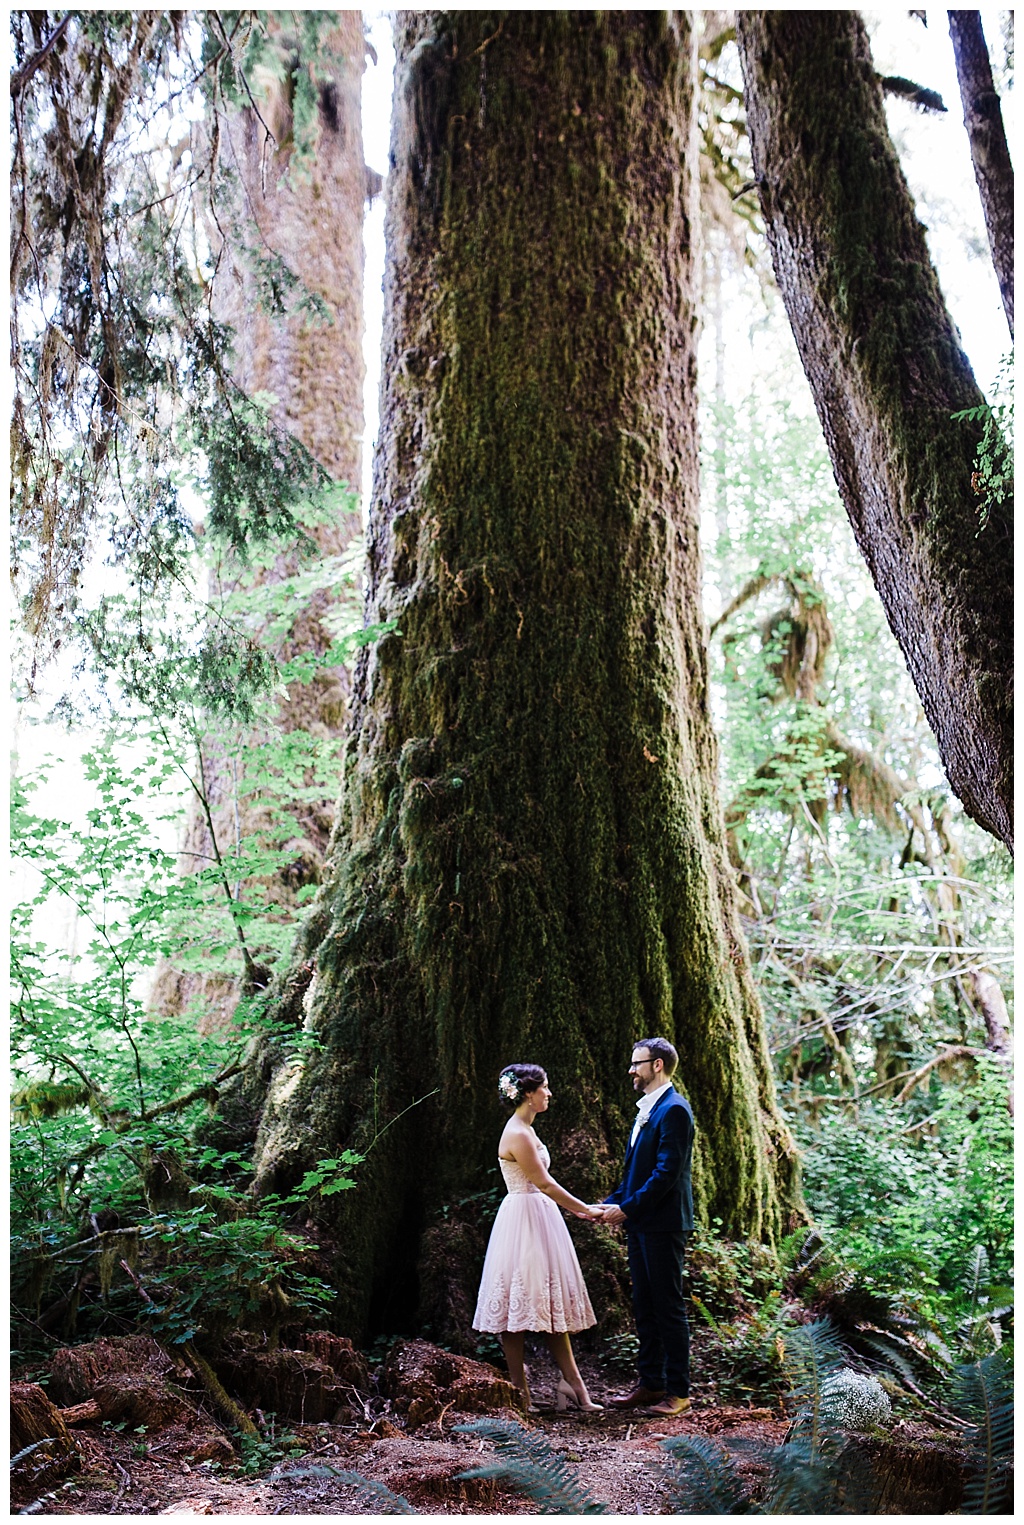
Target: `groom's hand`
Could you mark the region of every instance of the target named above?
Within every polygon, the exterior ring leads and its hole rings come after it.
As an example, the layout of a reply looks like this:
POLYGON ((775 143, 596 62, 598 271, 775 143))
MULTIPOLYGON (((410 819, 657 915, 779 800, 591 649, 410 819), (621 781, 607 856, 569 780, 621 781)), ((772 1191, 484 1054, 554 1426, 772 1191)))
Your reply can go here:
POLYGON ((606 1225, 613 1226, 618 1226, 627 1221, 626 1216, 617 1204, 604 1204, 603 1220, 606 1225))

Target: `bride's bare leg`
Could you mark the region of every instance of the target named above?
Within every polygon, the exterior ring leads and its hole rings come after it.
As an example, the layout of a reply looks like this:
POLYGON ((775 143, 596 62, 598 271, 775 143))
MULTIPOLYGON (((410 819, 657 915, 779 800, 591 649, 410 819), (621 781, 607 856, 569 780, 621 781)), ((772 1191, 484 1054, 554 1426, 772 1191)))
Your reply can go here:
POLYGON ((531 1401, 524 1365, 525 1331, 504 1331, 499 1336, 505 1357, 511 1382, 525 1394, 528 1407, 531 1401))
POLYGON ((553 1357, 563 1377, 575 1394, 582 1410, 594 1406, 576 1363, 568 1333, 562 1333, 548 1333, 545 1337, 553 1357))

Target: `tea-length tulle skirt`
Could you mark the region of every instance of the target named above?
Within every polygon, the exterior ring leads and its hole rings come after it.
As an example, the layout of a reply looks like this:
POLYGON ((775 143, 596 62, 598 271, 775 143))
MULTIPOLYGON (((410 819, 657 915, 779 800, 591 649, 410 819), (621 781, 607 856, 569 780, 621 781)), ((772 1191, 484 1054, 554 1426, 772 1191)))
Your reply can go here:
POLYGON ((509 1192, 498 1209, 486 1253, 473 1327, 486 1332, 521 1331, 575 1332, 594 1325, 596 1321, 576 1253, 559 1208, 543 1192, 509 1192))

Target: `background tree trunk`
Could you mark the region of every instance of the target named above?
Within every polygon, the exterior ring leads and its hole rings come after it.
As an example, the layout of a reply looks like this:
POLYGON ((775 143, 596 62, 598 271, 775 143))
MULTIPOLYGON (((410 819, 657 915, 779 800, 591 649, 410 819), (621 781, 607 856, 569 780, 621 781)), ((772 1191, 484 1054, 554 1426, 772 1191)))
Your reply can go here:
POLYGON ((979 11, 948 11, 948 18, 971 153, 995 270, 1011 336, 1014 332, 1014 179, 998 94, 994 85, 989 57, 979 11))
POLYGON ((634 1040, 657 1031, 675 1040, 699 1132, 699 1207, 736 1235, 775 1236, 796 1207, 795 1156, 776 1104, 761 1015, 737 921, 717 793, 700 590, 695 389, 693 47, 690 18, 651 13, 399 13, 391 163, 381 428, 370 522, 368 619, 397 619, 400 629, 361 656, 331 872, 318 897, 284 996, 321 1046, 277 1066, 257 1146, 258 1180, 266 1190, 293 1183, 303 1167, 346 1146, 370 1152, 353 1191, 333 1198, 339 1324, 351 1331, 416 1317, 416 1248, 430 1210, 487 1186, 503 1116, 494 1085, 501 1064, 520 1059, 545 1064, 552 1080, 555 1172, 587 1197, 614 1182, 634 1106, 625 1070, 634 1040))
MULTIPOLYGON (((315 69, 319 108, 314 149, 309 167, 297 166, 289 82, 259 70, 250 84, 255 104, 221 120, 220 202, 210 235, 230 228, 219 253, 217 316, 234 330, 233 378, 248 396, 266 392, 278 399, 271 410, 276 423, 299 440, 335 480, 359 491, 363 418, 363 213, 368 177, 363 157, 360 96, 365 50, 361 11, 335 12, 335 24, 320 39, 314 56, 304 56, 300 33, 283 13, 266 18, 271 40, 286 70, 315 69), (268 305, 261 274, 279 260, 324 307, 320 316, 290 302, 279 312, 268 305)), ((238 840, 258 838, 264 825, 259 807, 247 798, 238 767, 214 737, 203 761, 203 780, 222 856, 229 859, 238 840)), ((346 718, 349 686, 345 670, 332 667, 305 684, 292 684, 278 708, 277 723, 283 732, 299 730, 323 736, 340 735, 346 718)), ((277 903, 292 905, 296 889, 318 878, 334 819, 336 800, 326 797, 295 808, 294 860, 272 886, 277 903)), ((242 982, 186 973, 164 966, 156 980, 152 1003, 162 1010, 180 1010, 197 1001, 203 1031, 229 1023, 242 982)), ((320 590, 294 617, 287 638, 275 651, 281 661, 302 653, 324 654, 332 640, 324 621, 336 602, 330 590, 320 590)), ((210 826, 201 804, 193 800, 182 845, 183 871, 192 873, 214 861, 210 826)), ((340 554, 362 529, 358 511, 310 531, 325 558, 340 554)), ((262 579, 281 580, 299 570, 295 558, 283 554, 262 579)))
POLYGON ((754 165, 776 275, 813 394, 846 510, 934 732, 950 783, 972 818, 1012 847, 1012 544, 1008 507, 997 508, 981 530, 971 480, 982 425, 974 420, 951 422, 951 414, 984 404, 945 307, 914 207, 891 142, 864 25, 855 11, 739 11, 737 20, 754 165))

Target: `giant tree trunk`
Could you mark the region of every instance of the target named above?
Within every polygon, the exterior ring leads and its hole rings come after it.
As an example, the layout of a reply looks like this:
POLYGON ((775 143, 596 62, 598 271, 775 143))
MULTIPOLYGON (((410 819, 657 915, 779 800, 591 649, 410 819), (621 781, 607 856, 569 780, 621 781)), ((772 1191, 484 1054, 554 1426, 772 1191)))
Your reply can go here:
POLYGON ((739 11, 737 15, 753 159, 775 272, 814 397, 846 510, 936 737, 950 783, 972 818, 1012 846, 1012 546, 1008 506, 995 509, 981 529, 971 482, 981 423, 950 417, 984 402, 958 343, 888 131, 864 25, 855 11, 739 11))
POLYGON ((724 852, 701 607, 693 308, 693 54, 690 18, 651 13, 400 13, 391 163, 381 428, 371 512, 368 618, 400 626, 361 659, 331 872, 307 925, 286 994, 321 1047, 301 1050, 273 1074, 256 1154, 263 1189, 291 1185, 303 1167, 346 1146, 370 1151, 353 1191, 332 1198, 340 1326, 353 1331, 415 1313, 417 1241, 430 1210, 487 1185, 503 1117, 495 1090, 499 1066, 519 1059, 547 1066, 554 1091, 555 1170, 587 1197, 613 1184, 634 1105, 625 1067, 636 1038, 666 1033, 681 1050, 680 1081, 697 1114, 699 1207, 738 1235, 775 1236, 797 1200, 792 1143, 775 1106, 771 1071, 724 852))
POLYGON ((967 131, 996 275, 1012 339, 1014 330, 1014 179, 998 94, 995 89, 989 56, 979 11, 948 11, 948 17, 967 131))
MULTIPOLYGON (((365 50, 361 11, 337 12, 313 59, 305 56, 285 12, 266 19, 272 45, 289 70, 315 69, 320 103, 311 165, 293 164, 295 130, 287 84, 269 71, 255 71, 250 85, 255 103, 220 120, 220 201, 208 224, 212 239, 228 233, 219 251, 216 305, 218 319, 230 325, 234 335, 233 377, 247 395, 272 394, 274 421, 301 442, 335 481, 360 488, 363 418, 363 214, 367 180, 362 144, 360 96, 365 50), (277 259, 299 280, 304 301, 289 300, 284 311, 272 310, 261 291, 260 268, 277 259), (308 297, 319 299, 321 314, 310 313, 308 297)), ((214 826, 197 800, 190 809, 181 854, 185 873, 214 862, 213 832, 223 858, 230 860, 238 836, 252 843, 265 834, 265 815, 246 793, 245 779, 217 736, 211 736, 200 770, 214 826)), ((347 715, 348 681, 345 670, 330 667, 305 684, 291 684, 275 718, 280 730, 338 736, 347 715)), ((284 915, 294 904, 296 891, 318 877, 334 820, 335 798, 305 801, 295 812, 289 866, 269 887, 284 915)), ((163 966, 150 1000, 162 1010, 198 1009, 201 1031, 229 1023, 243 980, 196 975, 163 966)), ((324 654, 332 640, 324 619, 336 604, 332 590, 321 590, 294 612, 287 637, 275 650, 280 661, 302 653, 324 654)), ((352 510, 311 532, 324 557, 338 556, 361 530, 360 515, 352 510)), ((294 557, 284 554, 261 578, 284 579, 300 569, 294 557)), ((220 577, 213 592, 229 591, 220 577)))

